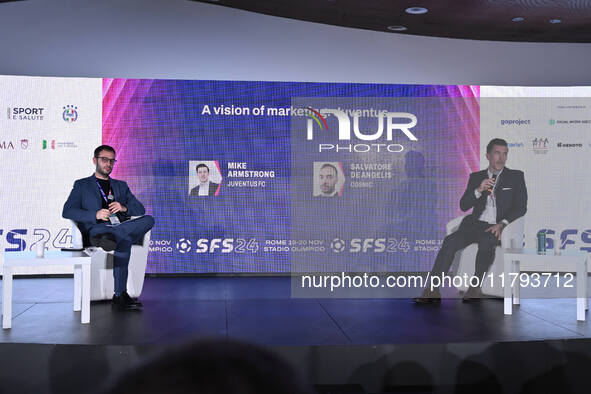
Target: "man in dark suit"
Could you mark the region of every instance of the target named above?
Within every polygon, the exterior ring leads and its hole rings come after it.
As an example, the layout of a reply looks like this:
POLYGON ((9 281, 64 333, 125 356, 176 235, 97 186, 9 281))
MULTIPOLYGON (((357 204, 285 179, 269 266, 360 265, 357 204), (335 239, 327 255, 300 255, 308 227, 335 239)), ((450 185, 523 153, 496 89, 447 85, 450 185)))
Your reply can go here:
MULTIPOLYGON (((500 244, 501 234, 504 228, 511 222, 525 214, 527 209, 527 192, 523 172, 505 167, 508 151, 508 143, 502 139, 495 138, 488 143, 486 156, 490 164, 487 169, 470 174, 467 187, 460 201, 460 207, 464 212, 472 208, 472 213, 464 218, 457 231, 446 237, 438 254, 431 272, 431 276, 440 276, 448 273, 456 252, 473 243, 478 243, 478 251, 476 257, 475 276, 481 278, 489 268, 494 259, 495 249, 500 244)), ((438 303, 442 299, 438 289, 426 288, 422 295, 413 299, 417 303, 438 303)), ((480 287, 470 287, 464 295, 463 301, 468 301, 481 296, 480 287)))
POLYGON ((201 163, 196 166, 196 171, 200 182, 198 185, 191 189, 190 196, 214 196, 218 189, 219 184, 209 181, 209 167, 203 163, 201 163))
POLYGON ((115 163, 115 150, 107 145, 102 145, 95 149, 93 162, 96 167, 95 173, 89 177, 76 180, 72 190, 63 208, 62 216, 76 222, 85 239, 89 239, 93 246, 101 247, 106 251, 114 251, 114 265, 113 270, 115 294, 112 301, 114 306, 122 310, 140 310, 142 305, 127 294, 127 288, 128 266, 132 244, 141 240, 146 232, 154 226, 154 219, 150 216, 145 214, 145 209, 141 202, 133 195, 124 181, 113 179, 109 177, 115 163), (130 216, 139 216, 144 215, 138 219, 130 220, 130 216))

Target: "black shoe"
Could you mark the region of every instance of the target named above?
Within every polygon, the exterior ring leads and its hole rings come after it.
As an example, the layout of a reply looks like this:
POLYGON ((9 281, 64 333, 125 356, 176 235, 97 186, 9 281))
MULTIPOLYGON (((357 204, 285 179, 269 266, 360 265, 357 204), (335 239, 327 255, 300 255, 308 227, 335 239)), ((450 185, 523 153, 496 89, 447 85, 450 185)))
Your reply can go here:
POLYGON ((124 297, 122 296, 118 296, 114 295, 112 301, 112 308, 115 308, 122 311, 140 311, 142 310, 140 306, 126 303, 124 297))
POLYGON ((466 302, 465 303, 480 299, 483 297, 482 292, 480 287, 469 287, 467 291, 465 293, 462 299, 462 302, 466 302))
POLYGON ((121 295, 121 296, 124 300, 125 304, 131 305, 135 305, 139 307, 143 307, 143 304, 136 299, 131 298, 127 292, 123 292, 121 295))
POLYGON ((420 297, 415 297, 412 299, 414 303, 419 304, 437 304, 441 303, 441 295, 439 291, 437 290, 432 291, 428 289, 425 289, 420 297))
POLYGON ((103 234, 99 234, 90 238, 90 244, 96 247, 101 247, 105 251, 111 251, 115 250, 117 244, 113 235, 109 233, 105 233, 103 234))

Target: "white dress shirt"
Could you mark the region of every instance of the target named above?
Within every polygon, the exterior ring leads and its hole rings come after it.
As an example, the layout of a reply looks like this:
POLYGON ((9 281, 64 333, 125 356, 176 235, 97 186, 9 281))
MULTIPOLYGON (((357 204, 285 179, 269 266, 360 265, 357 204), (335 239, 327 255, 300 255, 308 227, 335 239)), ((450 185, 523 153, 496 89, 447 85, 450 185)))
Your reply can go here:
POLYGON ((209 181, 205 182, 200 183, 199 187, 199 191, 198 195, 201 196, 208 196, 209 194, 209 181))
MULTIPOLYGON (((493 225, 498 223, 496 222, 497 213, 496 200, 494 195, 495 189, 498 183, 503 170, 497 175, 496 181, 491 193, 487 196, 487 200, 485 208, 479 218, 480 221, 483 221, 493 225)), ((476 188, 475 188, 475 195, 478 200, 482 195, 476 188)), ((487 172, 488 178, 492 178, 493 174, 488 168, 487 172)), ((502 222, 505 226, 509 223, 507 220, 503 219, 502 222)))

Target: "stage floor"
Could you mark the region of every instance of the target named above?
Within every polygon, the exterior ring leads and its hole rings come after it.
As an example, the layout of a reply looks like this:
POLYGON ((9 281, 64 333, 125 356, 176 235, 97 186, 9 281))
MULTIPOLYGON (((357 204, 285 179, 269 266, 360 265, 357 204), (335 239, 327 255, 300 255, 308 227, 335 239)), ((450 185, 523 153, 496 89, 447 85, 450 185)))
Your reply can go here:
POLYGON ((112 310, 109 302, 91 303, 91 324, 80 325, 80 313, 72 311, 73 280, 69 278, 23 278, 14 280, 12 329, 1 331, 0 342, 15 343, 118 345, 163 345, 203 337, 227 337, 272 346, 420 344, 521 341, 591 338, 591 322, 576 322, 576 299, 524 299, 511 316, 504 316, 502 299, 486 299, 466 304, 459 299, 446 299, 439 305, 415 305, 408 299, 293 299, 290 295, 290 279, 286 277, 211 277, 159 278, 148 277, 140 300, 145 304, 142 312, 120 312, 112 310))

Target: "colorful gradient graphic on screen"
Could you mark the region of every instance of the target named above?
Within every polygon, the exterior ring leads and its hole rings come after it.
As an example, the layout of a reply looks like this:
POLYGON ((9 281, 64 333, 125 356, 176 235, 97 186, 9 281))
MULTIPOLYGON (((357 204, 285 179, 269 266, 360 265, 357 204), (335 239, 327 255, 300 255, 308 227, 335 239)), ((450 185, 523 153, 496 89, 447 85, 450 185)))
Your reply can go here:
MULTIPOLYGON (((266 112, 268 108, 289 108, 294 97, 456 97, 479 98, 479 87, 450 86, 213 81, 103 79, 103 143, 111 145, 117 150, 117 165, 111 176, 126 181, 156 220, 147 269, 147 273, 290 273, 290 253, 276 240, 290 240, 292 177, 290 134, 290 116, 266 112)), ((443 199, 431 224, 440 239, 444 235, 443 223, 459 214, 457 203, 469 174, 479 167, 479 105, 475 99, 458 108, 447 108, 453 129, 440 134, 445 140, 446 153, 433 139, 421 149, 426 169, 441 164, 442 157, 454 158, 446 169, 446 195, 455 197, 455 206, 448 205, 448 198, 443 199)), ((413 254, 417 270, 430 268, 434 253, 422 252, 413 254)), ((334 236, 326 233, 326 249, 334 236)))

